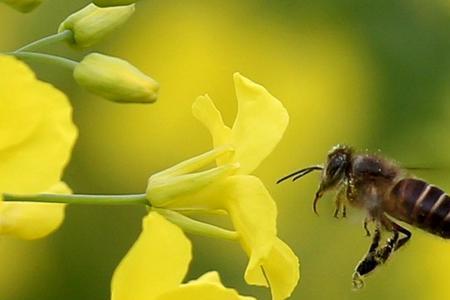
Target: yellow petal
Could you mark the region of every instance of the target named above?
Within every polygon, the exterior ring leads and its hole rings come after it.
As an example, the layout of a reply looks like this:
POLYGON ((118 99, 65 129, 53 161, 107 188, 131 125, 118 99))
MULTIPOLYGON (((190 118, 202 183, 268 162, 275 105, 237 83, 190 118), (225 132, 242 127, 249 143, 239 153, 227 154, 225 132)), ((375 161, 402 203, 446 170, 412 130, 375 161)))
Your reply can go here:
POLYGON ((191 281, 188 283, 214 283, 221 284, 220 276, 218 272, 214 271, 209 271, 211 272, 208 272, 199 277, 197 280, 191 281))
MULTIPOLYGON (((230 144, 232 143, 231 138, 231 129, 224 124, 221 114, 215 106, 213 102, 208 95, 198 97, 192 106, 192 112, 195 118, 197 118, 209 131, 211 135, 213 140, 213 145, 215 149, 223 145, 230 144)), ((232 154, 226 156, 217 158, 216 160, 218 165, 221 165, 232 161, 231 160, 232 154)))
POLYGON ((272 152, 274 148, 279 142, 288 124, 289 116, 285 108, 279 100, 274 97, 262 86, 251 81, 238 73, 234 73, 234 78, 236 94, 238 101, 238 111, 236 119, 232 129, 232 144, 236 150, 234 160, 240 163, 241 167, 238 173, 243 174, 249 174, 272 152))
POLYGON ((290 247, 281 240, 277 238, 269 255, 264 261, 260 270, 256 269, 250 274, 248 283, 258 285, 267 286, 269 282, 272 294, 272 299, 277 300, 287 299, 291 294, 298 282, 300 276, 299 269, 299 262, 297 257, 290 247))
POLYGON ((16 145, 20 143, 31 135, 42 118, 43 110, 38 101, 26 101, 29 94, 28 88, 35 85, 37 81, 32 73, 26 65, 9 56, 0 55, 0 96, 2 100, 0 103, 0 151, 16 145), (11 96, 11 91, 16 94, 11 96))
POLYGON ((246 175, 236 175, 227 177, 204 188, 196 192, 178 197, 168 204, 167 208, 175 209, 185 207, 202 208, 206 210, 213 210, 222 209, 227 211, 230 216, 234 229, 239 235, 241 244, 250 257, 249 263, 247 267, 245 278, 249 282, 251 274, 259 271, 262 260, 266 258, 269 254, 276 237, 276 220, 277 210, 276 205, 271 196, 260 179, 254 176, 246 175))
POLYGON ((151 212, 143 221, 143 230, 138 239, 121 262, 115 271, 112 282, 112 300, 151 300, 155 299, 162 294, 179 286, 187 272, 189 263, 191 259, 191 244, 180 229, 166 220, 156 212, 151 212))
MULTIPOLYGON (((225 288, 222 283, 220 279, 219 273, 215 271, 205 273, 196 280, 191 281, 187 283, 187 285, 194 284, 204 284, 206 283, 211 284, 215 284, 221 288, 225 288)), ((238 299, 243 300, 249 300, 256 299, 252 297, 242 296, 241 297, 240 294, 238 299)))
POLYGON ((198 279, 182 285, 177 288, 166 293, 157 298, 160 300, 181 300, 179 299, 188 300, 251 300, 256 298, 241 296, 233 289, 224 287, 221 282, 217 272, 208 272, 198 279))
MULTIPOLYGON (((276 219, 277 211, 275 203, 261 181, 256 176, 242 175, 228 177, 224 183, 224 187, 222 192, 224 203, 232 221, 235 229, 238 233, 243 246, 250 258, 245 274, 245 278, 247 282, 251 282, 251 275, 260 268, 262 261, 269 255, 276 237, 276 219)), ((219 192, 216 197, 221 197, 219 192)))
POLYGON ((234 73, 234 78, 237 100, 238 98, 238 112, 232 130, 224 124, 221 115, 208 95, 199 97, 194 103, 192 109, 194 116, 205 125, 210 132, 213 139, 213 145, 216 147, 226 144, 231 144, 236 151, 234 156, 223 157, 217 160, 218 165, 222 164, 236 162, 240 163, 241 167, 238 173, 243 174, 250 174, 261 162, 266 157, 271 153, 280 140, 288 124, 289 116, 286 110, 280 101, 274 97, 263 87, 246 78, 238 73, 234 73))
POLYGON ((29 68, 14 58, 0 55, 0 176, 0 191, 12 193, 37 193, 45 191, 48 187, 60 181, 63 169, 69 158, 77 133, 71 117, 72 112, 70 104, 66 96, 49 84, 37 80, 29 68))
MULTIPOLYGON (((41 238, 51 233, 60 226, 64 218, 65 204, 54 203, 32 203, 10 202, 2 202, 0 205, 0 235, 8 235, 24 239, 36 239, 41 238)), ((61 182, 45 191, 51 193, 70 194, 71 192, 70 188, 65 183, 61 182)))

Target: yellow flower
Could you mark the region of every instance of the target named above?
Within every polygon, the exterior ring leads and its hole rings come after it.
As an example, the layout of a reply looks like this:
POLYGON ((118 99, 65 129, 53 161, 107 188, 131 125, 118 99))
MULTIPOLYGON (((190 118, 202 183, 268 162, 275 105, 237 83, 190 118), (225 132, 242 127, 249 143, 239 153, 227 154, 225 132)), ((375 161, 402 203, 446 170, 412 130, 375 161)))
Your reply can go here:
MULTIPOLYGON (((232 128, 225 126, 220 113, 207 96, 199 97, 193 106, 193 113, 209 130, 213 138, 215 150, 182 163, 152 176, 149 180, 147 194, 152 206, 182 211, 186 209, 213 210, 224 210, 229 214, 242 246, 250 258, 244 277, 248 283, 257 285, 270 286, 273 299, 277 300, 289 297, 298 282, 299 276, 298 259, 288 246, 276 237, 276 205, 264 185, 257 177, 249 175, 274 148, 281 138, 287 126, 289 117, 283 105, 263 87, 236 73, 234 77, 236 93, 238 101, 238 113, 232 128), (206 166, 216 159, 217 168, 191 174, 187 174, 206 166)), ((176 223, 177 219, 164 215, 176 223)))
POLYGON ((151 212, 143 221, 143 230, 138 239, 116 269, 112 281, 112 300, 207 300, 211 299, 218 300, 251 300, 255 298, 240 296, 235 290, 227 288, 222 285, 217 272, 209 272, 198 279, 184 284, 182 282, 188 270, 188 266, 192 258, 190 241, 186 238, 180 229, 155 212, 151 212))
MULTIPOLYGON (((60 181, 63 169, 69 158, 77 133, 76 129, 71 119, 71 107, 65 95, 48 84, 37 80, 32 72, 26 65, 12 57, 0 55, 0 193, 9 193, 32 194, 42 192, 69 193, 68 188, 60 181)), ((6 203, 0 202, 0 234, 10 235, 26 239, 33 239, 42 237, 50 233, 59 226, 64 216, 64 205, 17 203, 6 203)))

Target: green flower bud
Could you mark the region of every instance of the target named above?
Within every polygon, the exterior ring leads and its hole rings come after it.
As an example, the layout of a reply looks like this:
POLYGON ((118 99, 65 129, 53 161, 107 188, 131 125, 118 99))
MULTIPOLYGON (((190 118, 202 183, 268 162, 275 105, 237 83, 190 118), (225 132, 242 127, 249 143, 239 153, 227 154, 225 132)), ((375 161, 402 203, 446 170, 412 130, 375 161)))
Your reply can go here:
POLYGON ((60 25, 58 29, 58 33, 70 29, 73 33, 74 37, 73 41, 76 46, 83 47, 89 47, 117 28, 124 24, 133 13, 135 9, 134 4, 126 6, 121 6, 100 8, 93 4, 90 4, 66 18, 60 25))
POLYGON ((137 103, 151 103, 156 101, 159 88, 159 84, 153 79, 144 74, 135 67, 126 61, 121 59, 97 53, 93 53, 88 55, 75 67, 73 75, 78 84, 93 93, 101 96, 105 98, 116 102, 137 103))
POLYGON ((92 2, 96 5, 100 7, 119 6, 124 5, 128 5, 137 2, 137 0, 95 0, 92 2))
POLYGON ((9 5, 14 8, 24 13, 32 11, 35 8, 41 4, 42 0, 0 0, 0 2, 2 2, 9 5))

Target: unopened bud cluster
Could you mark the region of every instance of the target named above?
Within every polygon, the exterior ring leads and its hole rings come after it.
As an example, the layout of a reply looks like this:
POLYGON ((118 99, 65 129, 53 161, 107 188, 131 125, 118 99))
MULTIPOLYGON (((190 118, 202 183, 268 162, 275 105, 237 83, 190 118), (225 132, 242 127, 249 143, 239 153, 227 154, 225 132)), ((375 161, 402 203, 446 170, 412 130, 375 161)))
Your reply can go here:
MULTIPOLYGON (((135 13, 135 0, 97 0, 67 17, 60 24, 56 34, 29 44, 15 51, 16 57, 44 57, 49 60, 61 62, 73 69, 73 75, 76 82, 90 92, 114 102, 127 103, 153 103, 158 99, 159 83, 128 62, 119 58, 97 53, 89 53, 79 62, 52 55, 36 52, 33 46, 47 44, 51 41, 65 41, 75 48, 86 48, 94 45, 120 27, 135 13)), ((28 11, 37 6, 43 0, 0 0, 22 11, 28 11)))

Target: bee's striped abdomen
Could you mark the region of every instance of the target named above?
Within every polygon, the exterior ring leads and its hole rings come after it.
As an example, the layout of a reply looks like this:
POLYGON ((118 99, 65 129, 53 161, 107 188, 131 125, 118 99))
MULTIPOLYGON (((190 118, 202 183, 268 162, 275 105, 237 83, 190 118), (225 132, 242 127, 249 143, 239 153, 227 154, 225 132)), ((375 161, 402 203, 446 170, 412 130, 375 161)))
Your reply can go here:
POLYGON ((391 192, 389 201, 394 201, 387 212, 392 216, 396 218, 423 229, 429 232, 446 238, 450 238, 450 197, 442 190, 421 180, 417 179, 407 178, 399 181, 394 187, 391 192))

